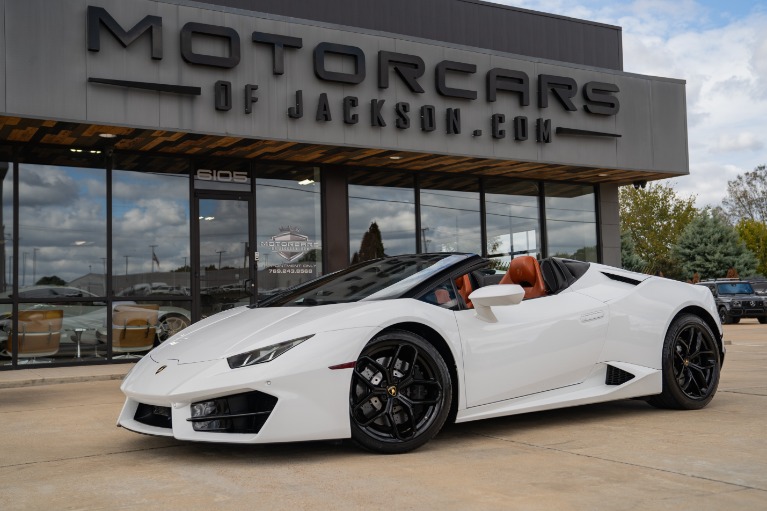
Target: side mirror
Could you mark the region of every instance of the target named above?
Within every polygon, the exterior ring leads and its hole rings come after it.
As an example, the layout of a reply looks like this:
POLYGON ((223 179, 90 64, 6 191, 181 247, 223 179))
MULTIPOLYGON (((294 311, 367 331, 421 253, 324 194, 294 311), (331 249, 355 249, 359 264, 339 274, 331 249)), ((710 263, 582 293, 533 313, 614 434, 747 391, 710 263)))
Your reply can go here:
POLYGON ((492 285, 483 287, 476 290, 469 295, 469 298, 473 304, 477 317, 482 320, 489 322, 497 322, 497 318, 492 311, 491 307, 496 306, 502 306, 515 305, 520 303, 524 297, 525 292, 523 288, 516 284, 506 284, 502 285, 492 285))

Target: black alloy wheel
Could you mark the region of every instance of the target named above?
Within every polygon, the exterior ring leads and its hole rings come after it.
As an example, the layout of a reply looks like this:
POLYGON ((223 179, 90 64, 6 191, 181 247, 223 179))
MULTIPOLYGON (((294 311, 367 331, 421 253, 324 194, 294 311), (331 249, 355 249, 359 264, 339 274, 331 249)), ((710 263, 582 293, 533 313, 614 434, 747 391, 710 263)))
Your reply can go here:
POLYGON ((725 307, 720 307, 718 311, 719 313, 720 320, 722 324, 729 324, 731 323, 731 319, 729 315, 728 316, 727 311, 725 307))
POLYGON ((659 395, 651 397, 648 401, 652 405, 663 408, 690 409, 699 409, 705 407, 713 398, 718 387, 720 372, 720 362, 719 349, 713 333, 709 327, 700 317, 690 314, 686 314, 679 317, 671 324, 664 342, 662 366, 663 374, 663 392, 659 395))
POLYGON ((449 371, 439 352, 422 337, 408 331, 392 331, 381 334, 369 342, 358 359, 353 373, 350 394, 350 411, 352 436, 353 440, 368 450, 388 454, 404 453, 423 445, 440 431, 448 415, 452 399, 452 390, 449 371))

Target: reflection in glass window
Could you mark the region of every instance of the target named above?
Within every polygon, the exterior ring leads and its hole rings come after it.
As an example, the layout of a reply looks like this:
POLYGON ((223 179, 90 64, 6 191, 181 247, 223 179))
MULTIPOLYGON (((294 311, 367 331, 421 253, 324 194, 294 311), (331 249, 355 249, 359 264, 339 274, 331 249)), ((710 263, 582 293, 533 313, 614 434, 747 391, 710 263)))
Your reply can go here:
POLYGON ((548 252, 551 256, 571 258, 584 261, 597 262, 597 241, 596 208, 594 186, 554 183, 546 183, 545 190, 546 227, 547 232, 548 252))
POLYGON ((279 165, 270 165, 257 168, 256 181, 257 250, 260 255, 257 278, 259 298, 264 298, 277 292, 297 285, 322 274, 322 247, 320 170, 315 167, 298 167, 279 165))
POLYGON ((190 276, 190 232, 188 175, 149 173, 115 170, 112 179, 112 203, 113 289, 116 296, 137 297, 151 295, 168 298, 189 296, 190 276))
POLYGON ((0 164, 0 198, 2 201, 0 208, 0 300, 6 300, 10 297, 9 293, 13 284, 12 245, 13 235, 13 164, 3 160, 0 164))
MULTIPOLYGON (((103 359, 104 353, 95 350, 97 331, 106 325, 105 290, 106 233, 106 171, 102 168, 88 168, 22 163, 19 167, 19 296, 18 330, 16 334, 18 363, 42 363, 67 360, 103 359)), ((0 324, 5 337, 14 334, 10 314, 0 324)))
POLYGON ((249 201, 233 199, 199 199, 199 203, 200 268, 199 266, 201 312, 203 317, 232 307, 250 304, 250 296, 247 291, 246 280, 250 278, 249 261, 248 257, 249 249, 249 201))
POLYGON ((68 167, 48 165, 21 164, 19 168, 19 290, 33 285, 54 286, 67 285, 95 295, 105 295, 104 281, 106 250, 106 171, 102 169, 68 167))
POLYGON ((427 176, 421 181, 420 188, 421 214, 421 244, 423 252, 462 252, 481 253, 480 205, 479 182, 474 178, 452 178, 441 175, 427 176))
POLYGON ((352 263, 373 259, 378 257, 412 253, 416 251, 415 193, 413 175, 390 172, 358 171, 349 176, 348 185, 350 259, 352 263))
POLYGON ((499 267, 507 267, 511 258, 520 255, 538 256, 541 252, 540 215, 539 202, 539 187, 537 183, 528 181, 491 180, 486 181, 485 194, 487 237, 487 254, 499 262, 499 267))

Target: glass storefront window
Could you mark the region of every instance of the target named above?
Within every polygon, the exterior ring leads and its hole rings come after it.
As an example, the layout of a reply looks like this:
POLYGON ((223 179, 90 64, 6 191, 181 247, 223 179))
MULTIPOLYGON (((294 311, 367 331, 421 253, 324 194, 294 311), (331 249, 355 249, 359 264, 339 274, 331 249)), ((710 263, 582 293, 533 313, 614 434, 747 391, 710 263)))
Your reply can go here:
POLYGON ((13 163, 3 160, 0 164, 0 197, 2 201, 0 208, 0 249, 2 253, 0 259, 0 286, 0 366, 11 364, 11 349, 10 340, 12 311, 11 296, 14 275, 13 270, 13 163))
POLYGON ((2 201, 0 208, 0 257, 0 301, 5 301, 9 299, 14 277, 12 260, 13 252, 13 163, 6 161, 0 161, 0 197, 2 201))
POLYGON ((546 183, 545 190, 546 227, 548 246, 548 254, 557 257, 563 257, 592 262, 597 262, 597 232, 595 190, 593 186, 585 185, 554 183, 546 183))
POLYGON ((348 181, 350 260, 354 263, 379 257, 415 253, 416 249, 416 221, 414 179, 412 175, 392 172, 380 172, 361 170, 350 173, 348 181))
POLYGON ((320 170, 315 167, 298 167, 283 165, 263 165, 256 169, 256 187, 257 249, 259 256, 257 280, 259 300, 277 292, 297 285, 322 274, 322 246, 320 170))
POLYGON ((112 213, 113 217, 112 234, 112 285, 115 296, 134 297, 150 295, 168 298, 190 296, 190 241, 189 194, 188 175, 148 173, 114 170, 112 180, 112 213))
MULTIPOLYGON (((78 167, 73 159, 72 166, 23 163, 19 164, 19 196, 18 279, 17 352, 19 364, 77 360, 91 359, 104 358, 105 351, 97 352, 98 336, 106 324, 105 300, 106 220, 106 169, 78 167)), ((14 318, 8 317, 1 329, 9 333, 14 329, 14 318)), ((94 159, 93 165, 101 163, 100 159, 94 159)))
POLYGON ((541 254, 541 245, 539 185, 531 181, 513 181, 497 179, 488 179, 485 183, 485 199, 487 242, 487 254, 497 262, 500 268, 507 268, 511 258, 521 255, 531 255, 537 257, 541 254))
POLYGON ((459 177, 453 178, 442 175, 429 175, 422 179, 420 185, 421 219, 421 230, 418 234, 421 238, 421 249, 423 253, 436 252, 464 252, 481 253, 480 193, 478 179, 471 177, 459 177))
POLYGON ((153 344, 161 342, 191 324, 191 285, 189 176, 178 172, 180 166, 176 160, 154 159, 152 172, 114 169, 112 176, 112 286, 113 291, 111 339, 113 358, 131 358, 145 355, 153 344), (161 172, 164 163, 170 173, 161 172))

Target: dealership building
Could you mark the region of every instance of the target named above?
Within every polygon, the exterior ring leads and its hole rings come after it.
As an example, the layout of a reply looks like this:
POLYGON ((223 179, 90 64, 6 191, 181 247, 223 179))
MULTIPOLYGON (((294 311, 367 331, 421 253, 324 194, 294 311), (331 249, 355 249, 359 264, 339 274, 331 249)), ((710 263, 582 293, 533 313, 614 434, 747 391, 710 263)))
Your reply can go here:
POLYGON ((0 369, 122 361, 146 354, 155 340, 220 310, 244 304, 371 257, 419 252, 473 252, 494 259, 500 269, 517 255, 559 256, 620 266, 618 187, 688 174, 685 81, 623 72, 621 28, 474 0, 0 0, 0 165, 2 252, 0 263, 0 369))

